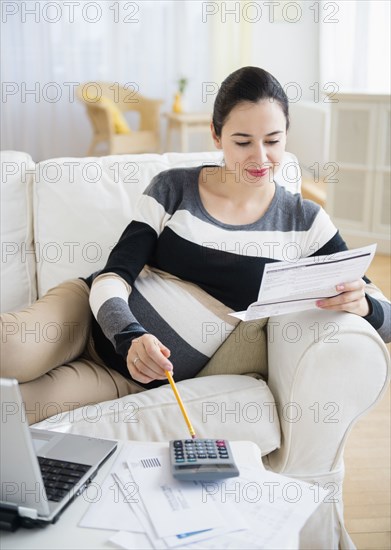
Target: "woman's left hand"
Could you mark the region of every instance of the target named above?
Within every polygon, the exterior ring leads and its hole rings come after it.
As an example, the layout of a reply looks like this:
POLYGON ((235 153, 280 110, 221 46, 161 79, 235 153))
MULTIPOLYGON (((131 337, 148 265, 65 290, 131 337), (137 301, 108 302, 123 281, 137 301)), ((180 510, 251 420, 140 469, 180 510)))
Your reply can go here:
POLYGON ((366 283, 361 279, 353 282, 341 284, 336 286, 337 291, 342 292, 337 296, 323 299, 316 302, 316 305, 322 309, 340 311, 345 311, 356 314, 362 317, 364 317, 369 314, 370 310, 369 304, 365 296, 365 289, 366 283))

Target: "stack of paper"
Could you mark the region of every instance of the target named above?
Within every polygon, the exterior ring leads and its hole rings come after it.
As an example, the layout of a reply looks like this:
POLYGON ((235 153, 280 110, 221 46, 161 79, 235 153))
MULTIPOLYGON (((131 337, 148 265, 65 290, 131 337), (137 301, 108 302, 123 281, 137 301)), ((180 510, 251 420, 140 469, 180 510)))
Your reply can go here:
POLYGON ((211 483, 183 482, 173 478, 170 471, 168 444, 158 447, 147 444, 131 447, 126 445, 117 458, 111 473, 102 485, 102 498, 91 506, 80 523, 81 527, 119 530, 109 541, 122 548, 155 549, 181 548, 214 549, 234 549, 288 548, 308 518, 328 493, 317 486, 316 492, 309 484, 266 471, 261 466, 251 467, 238 463, 241 476, 211 483))

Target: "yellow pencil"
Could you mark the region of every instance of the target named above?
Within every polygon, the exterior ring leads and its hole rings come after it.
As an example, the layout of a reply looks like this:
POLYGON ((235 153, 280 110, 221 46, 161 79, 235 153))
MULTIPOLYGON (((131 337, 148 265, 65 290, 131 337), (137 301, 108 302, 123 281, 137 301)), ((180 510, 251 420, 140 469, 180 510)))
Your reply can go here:
POLYGON ((166 370, 165 373, 168 379, 173 391, 184 418, 189 430, 192 439, 196 439, 196 435, 193 427, 190 421, 186 411, 182 400, 180 396, 177 388, 173 378, 171 374, 171 372, 166 370))

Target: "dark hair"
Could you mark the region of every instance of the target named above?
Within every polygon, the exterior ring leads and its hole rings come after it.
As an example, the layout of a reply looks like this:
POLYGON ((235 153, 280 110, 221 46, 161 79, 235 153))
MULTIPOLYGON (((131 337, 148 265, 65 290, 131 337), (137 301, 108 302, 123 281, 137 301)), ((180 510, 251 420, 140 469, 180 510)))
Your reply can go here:
POLYGON ((263 99, 269 99, 277 101, 280 105, 284 113, 286 120, 286 131, 289 127, 289 109, 288 98, 280 84, 269 72, 257 67, 247 66, 239 69, 230 74, 222 83, 215 100, 212 119, 214 128, 217 136, 220 137, 223 126, 231 111, 237 104, 247 101, 255 103, 263 99))

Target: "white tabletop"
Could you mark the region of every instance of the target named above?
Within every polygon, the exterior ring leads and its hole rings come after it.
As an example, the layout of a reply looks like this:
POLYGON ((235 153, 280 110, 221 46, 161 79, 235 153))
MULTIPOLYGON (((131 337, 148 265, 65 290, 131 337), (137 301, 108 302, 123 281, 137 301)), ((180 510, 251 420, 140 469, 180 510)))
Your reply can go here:
MULTIPOLYGON (((78 527, 78 523, 88 509, 92 496, 86 492, 78 497, 68 507, 59 518, 57 524, 50 524, 43 528, 26 529, 22 528, 13 533, 1 532, 1 542, 0 546, 2 550, 13 549, 35 549, 39 550, 50 549, 62 549, 66 550, 77 549, 106 549, 115 547, 107 541, 114 535, 115 531, 84 528, 78 527)), ((257 445, 252 442, 236 441, 238 442, 230 442, 234 457, 240 467, 241 463, 257 465, 262 469, 261 453, 257 445)), ((102 484, 124 443, 120 442, 117 450, 114 454, 103 466, 94 480, 97 486, 102 484)), ((145 445, 145 442, 131 442, 135 445, 140 444, 145 445)), ((162 446, 162 443, 150 443, 150 445, 162 446)))

